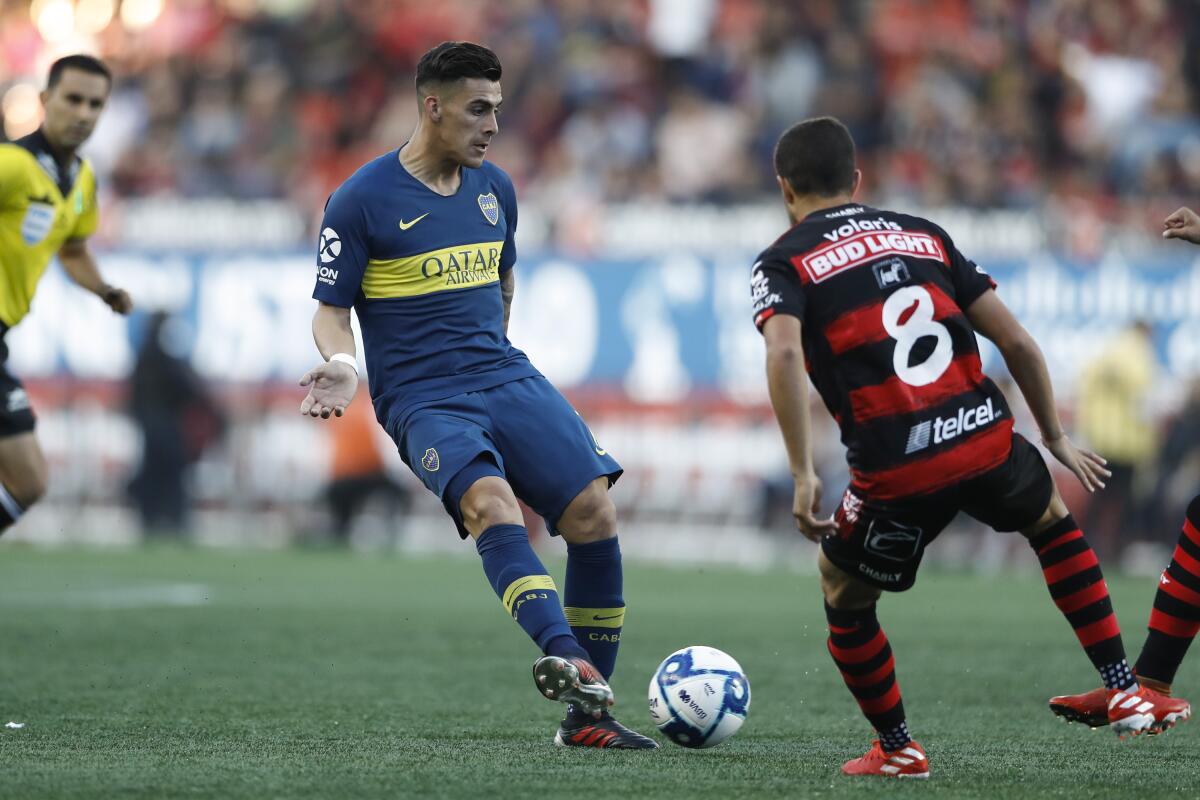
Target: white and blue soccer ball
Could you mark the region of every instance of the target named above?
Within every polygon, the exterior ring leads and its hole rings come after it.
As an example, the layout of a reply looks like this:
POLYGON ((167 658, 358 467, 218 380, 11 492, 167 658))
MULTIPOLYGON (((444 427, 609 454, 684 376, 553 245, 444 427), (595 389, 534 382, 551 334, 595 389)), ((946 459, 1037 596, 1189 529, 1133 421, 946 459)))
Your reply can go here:
POLYGON ((674 652, 659 665, 650 683, 648 695, 649 711, 654 723, 671 741, 688 748, 707 748, 717 745, 737 732, 745 720, 750 704, 750 685, 737 661, 722 651, 706 646, 690 646, 674 652))

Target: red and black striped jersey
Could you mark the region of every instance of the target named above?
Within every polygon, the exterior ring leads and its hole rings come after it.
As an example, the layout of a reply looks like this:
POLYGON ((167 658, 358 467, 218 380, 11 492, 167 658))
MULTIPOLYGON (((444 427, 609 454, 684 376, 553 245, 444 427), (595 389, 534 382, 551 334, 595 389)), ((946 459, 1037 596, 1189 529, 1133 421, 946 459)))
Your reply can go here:
POLYGON ((934 492, 1000 465, 1011 448, 1012 415, 1000 390, 983 374, 974 330, 963 311, 996 283, 957 250, 947 233, 929 220, 852 203, 817 211, 794 226, 762 254, 754 264, 751 281, 755 323, 759 330, 772 315, 787 314, 800 318, 806 366, 815 387, 840 427, 854 486, 874 500, 898 499, 934 492))

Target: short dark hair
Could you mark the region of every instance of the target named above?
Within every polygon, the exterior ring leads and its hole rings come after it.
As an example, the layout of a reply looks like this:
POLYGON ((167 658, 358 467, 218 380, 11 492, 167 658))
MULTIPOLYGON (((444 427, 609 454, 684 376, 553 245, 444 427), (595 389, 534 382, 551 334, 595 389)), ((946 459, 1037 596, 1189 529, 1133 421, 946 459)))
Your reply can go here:
POLYGON ((60 81, 63 73, 69 69, 74 69, 103 76, 111 87, 112 81, 112 74, 109 68, 99 59, 89 55, 81 54, 73 54, 57 59, 50 67, 47 83, 47 89, 53 89, 60 81))
POLYGON ((855 148, 852 136, 844 124, 832 117, 819 117, 798 122, 782 134, 775 148, 774 159, 776 174, 786 180, 797 194, 830 197, 851 191, 854 187, 854 174, 856 169, 855 148))
POLYGON ((495 53, 484 46, 469 42, 447 41, 424 53, 417 66, 415 84, 419 94, 430 84, 456 81, 461 79, 482 78, 492 81, 499 81, 502 73, 501 65, 495 53))

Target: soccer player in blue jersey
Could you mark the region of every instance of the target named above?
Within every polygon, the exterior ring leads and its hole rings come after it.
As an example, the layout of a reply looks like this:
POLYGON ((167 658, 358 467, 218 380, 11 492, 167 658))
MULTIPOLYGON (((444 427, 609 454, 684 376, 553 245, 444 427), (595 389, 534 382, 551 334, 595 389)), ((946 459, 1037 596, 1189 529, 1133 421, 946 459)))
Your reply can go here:
POLYGON ((309 389, 300 410, 315 417, 340 416, 357 391, 358 376, 349 310, 356 310, 363 338, 368 380, 377 418, 396 442, 404 462, 443 503, 462 537, 473 537, 486 575, 504 607, 545 654, 533 664, 534 682, 545 697, 568 704, 554 743, 567 746, 649 749, 658 744, 620 725, 607 713, 613 697, 607 681, 614 669, 625 611, 615 509, 606 492, 622 472, 565 399, 506 337, 514 285, 516 202, 512 180, 484 158, 498 129, 501 65, 492 50, 467 42, 446 42, 423 55, 415 79, 421 115, 408 143, 366 164, 339 187, 326 204, 318 255, 313 336, 325 362, 301 378, 309 389), (563 599, 528 541, 517 497, 544 517, 549 530, 566 540, 568 556, 563 599))

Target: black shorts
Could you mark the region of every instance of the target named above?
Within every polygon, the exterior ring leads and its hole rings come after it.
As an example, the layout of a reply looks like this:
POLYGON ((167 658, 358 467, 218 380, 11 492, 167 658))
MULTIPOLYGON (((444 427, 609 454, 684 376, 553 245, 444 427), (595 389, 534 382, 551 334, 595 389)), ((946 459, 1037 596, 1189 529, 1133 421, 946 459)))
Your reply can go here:
POLYGON ((954 486, 923 496, 878 502, 847 489, 835 517, 839 532, 825 537, 821 543, 825 556, 842 570, 864 582, 888 591, 903 591, 912 587, 925 549, 961 511, 998 531, 1014 531, 1029 527, 1038 521, 1048 507, 1054 491, 1053 480, 1039 451, 1020 435, 1014 433, 1011 451, 1006 461, 997 467, 954 486))
POLYGON ((7 368, 6 364, 8 352, 6 344, 3 339, 4 327, 0 323, 0 439, 31 432, 35 429, 36 421, 26 392, 21 382, 7 368))

